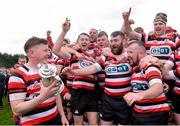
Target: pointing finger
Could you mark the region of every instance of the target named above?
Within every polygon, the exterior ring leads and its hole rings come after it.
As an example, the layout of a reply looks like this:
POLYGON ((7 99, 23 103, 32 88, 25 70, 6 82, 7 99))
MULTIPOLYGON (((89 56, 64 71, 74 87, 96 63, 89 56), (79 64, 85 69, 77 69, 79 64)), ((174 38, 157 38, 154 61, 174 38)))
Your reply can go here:
POLYGON ((66 22, 69 22, 70 21, 66 16, 66 22))
POLYGON ((130 7, 128 12, 129 16, 131 12, 131 7, 130 7))

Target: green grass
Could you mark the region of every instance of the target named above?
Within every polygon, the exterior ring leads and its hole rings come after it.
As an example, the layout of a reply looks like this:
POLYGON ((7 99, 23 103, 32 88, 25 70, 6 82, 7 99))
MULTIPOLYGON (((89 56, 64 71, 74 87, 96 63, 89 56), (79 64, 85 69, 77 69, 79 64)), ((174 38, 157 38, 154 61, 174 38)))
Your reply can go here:
POLYGON ((15 125, 15 124, 12 118, 12 113, 10 105, 8 102, 7 97, 5 98, 3 98, 3 102, 4 106, 3 109, 0 109, 0 125, 15 125))

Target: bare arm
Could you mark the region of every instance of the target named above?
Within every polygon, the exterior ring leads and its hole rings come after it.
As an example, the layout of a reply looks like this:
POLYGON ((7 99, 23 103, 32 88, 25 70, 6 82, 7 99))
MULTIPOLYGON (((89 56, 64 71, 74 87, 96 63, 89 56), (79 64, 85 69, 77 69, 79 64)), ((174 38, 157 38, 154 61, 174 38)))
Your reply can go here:
POLYGON ((45 99, 43 97, 39 96, 29 101, 26 101, 26 102, 23 100, 18 100, 12 101, 10 102, 13 113, 15 113, 17 115, 22 115, 27 113, 31 111, 37 107, 37 105, 41 104, 45 99))
POLYGON ((63 69, 62 73, 64 73, 74 75, 90 75, 98 72, 101 71, 102 68, 98 66, 97 68, 98 63, 97 65, 97 63, 94 64, 80 69, 74 70, 70 69, 72 68, 67 67, 63 69))
MULTIPOLYGON (((124 26, 123 24, 120 30, 122 32, 125 34, 126 34, 126 32, 124 26)), ((129 19, 129 25, 131 25, 135 23, 133 19, 129 19)))
POLYGON ((163 91, 163 84, 159 83, 157 83, 153 85, 147 90, 137 93, 130 92, 123 97, 129 106, 131 106, 134 102, 139 101, 145 99, 149 99, 158 97, 163 91))
POLYGON ((59 113, 60 113, 63 126, 64 125, 69 125, 69 123, 67 119, 66 118, 62 104, 62 100, 60 95, 57 95, 56 97, 56 101, 59 113))
POLYGON ((163 84, 161 78, 161 74, 159 69, 155 67, 149 67, 145 72, 146 79, 147 79, 149 84, 149 88, 143 91, 135 93, 133 92, 131 92, 127 94, 123 97, 127 103, 128 105, 132 105, 134 102, 143 100, 144 99, 150 99, 155 98, 159 96, 163 93, 164 89, 163 91, 163 84), (154 73, 151 73, 152 72, 154 73))
POLYGON ((138 93, 141 95, 142 95, 143 99, 149 99, 158 97, 161 93, 162 95, 163 89, 163 84, 159 83, 157 83, 153 84, 148 90, 138 93))
POLYGON ((37 105, 39 105, 40 104, 53 95, 58 91, 59 87, 56 86, 57 81, 55 81, 57 80, 53 81, 51 85, 48 87, 46 87, 42 86, 41 88, 40 95, 28 101, 20 100, 15 100, 10 102, 13 113, 15 113, 17 115, 22 115, 27 113, 31 111, 37 107, 37 105))
POLYGON ((71 48, 67 47, 62 47, 61 51, 60 51, 58 56, 63 57, 61 58, 68 59, 68 61, 71 57, 71 55, 76 55, 77 56, 79 60, 83 58, 83 55, 75 50, 71 48))
POLYGON ((70 27, 70 23, 68 19, 66 17, 66 21, 63 23, 62 28, 63 29, 60 35, 56 41, 56 42, 53 47, 53 53, 54 53, 59 56, 61 56, 61 53, 60 52, 63 45, 63 41, 67 32, 69 31, 70 27))
POLYGON ((169 69, 167 68, 169 68, 168 64, 163 64, 165 65, 161 65, 160 67, 162 74, 163 78, 167 80, 171 79, 170 78, 169 73, 169 69))
POLYGON ((62 31, 60 35, 56 41, 56 42, 53 47, 53 51, 52 49, 53 53, 54 53, 59 56, 60 55, 59 52, 60 52, 63 45, 63 41, 66 34, 66 32, 62 31))
POLYGON ((124 20, 123 28, 122 26, 124 32, 127 34, 130 39, 137 39, 141 40, 142 36, 142 35, 132 30, 131 26, 130 25, 129 19, 131 11, 131 7, 128 12, 124 12, 122 15, 124 20))
POLYGON ((150 87, 148 87, 150 88, 146 90, 142 92, 139 93, 143 96, 143 99, 149 99, 157 97, 163 92, 163 83, 161 79, 162 77, 160 69, 156 67, 152 66, 150 67, 148 67, 146 71, 145 69, 145 74, 146 78, 148 81, 150 87))

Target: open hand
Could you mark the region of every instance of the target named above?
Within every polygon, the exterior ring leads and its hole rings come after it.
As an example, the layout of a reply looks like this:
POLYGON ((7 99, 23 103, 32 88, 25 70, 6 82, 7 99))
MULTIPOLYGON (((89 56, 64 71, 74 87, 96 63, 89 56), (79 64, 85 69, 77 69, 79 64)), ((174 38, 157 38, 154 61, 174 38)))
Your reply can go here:
POLYGON ((150 63, 154 65, 155 66, 160 67, 161 64, 159 59, 150 55, 148 55, 146 56, 140 60, 139 67, 140 65, 140 69, 143 69, 145 66, 146 65, 150 63))
POLYGON ((59 86, 57 86, 58 80, 54 79, 50 81, 51 84, 47 87, 46 87, 43 85, 41 85, 40 95, 46 100, 47 99, 57 93, 59 89, 59 86))

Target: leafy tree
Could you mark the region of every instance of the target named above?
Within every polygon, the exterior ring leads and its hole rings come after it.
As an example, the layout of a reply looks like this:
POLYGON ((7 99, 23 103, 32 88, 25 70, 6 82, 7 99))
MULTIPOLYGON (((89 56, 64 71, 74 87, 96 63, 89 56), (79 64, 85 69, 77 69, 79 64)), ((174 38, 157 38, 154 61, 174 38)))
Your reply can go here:
POLYGON ((20 54, 10 55, 12 54, 4 53, 0 53, 0 67, 10 68, 14 66, 14 64, 16 64, 18 60, 18 58, 20 54))

